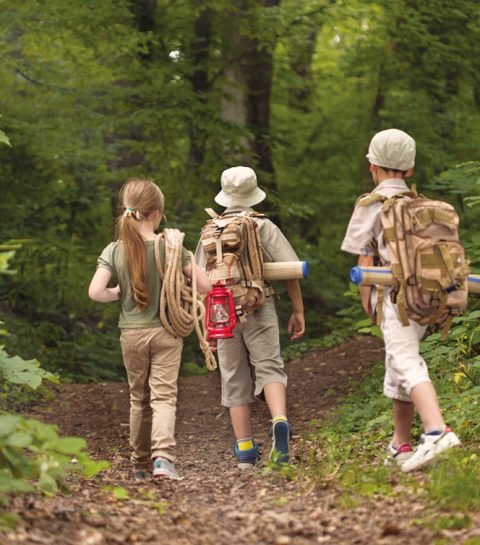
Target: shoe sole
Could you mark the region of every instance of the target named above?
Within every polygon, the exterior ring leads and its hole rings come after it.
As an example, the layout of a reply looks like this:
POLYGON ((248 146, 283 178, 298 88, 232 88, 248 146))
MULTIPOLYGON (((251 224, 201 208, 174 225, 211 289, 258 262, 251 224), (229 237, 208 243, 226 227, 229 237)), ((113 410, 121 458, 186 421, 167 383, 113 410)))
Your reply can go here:
POLYGON ((423 458, 415 463, 411 464, 407 463, 411 460, 407 460, 401 467, 401 472, 410 472, 425 466, 429 464, 440 454, 453 447, 461 445, 461 442, 457 436, 452 433, 451 436, 449 435, 444 436, 442 445, 437 446, 434 444, 430 450, 426 452, 423 458), (448 438, 448 440, 444 439, 448 438))
POLYGON ((271 451, 270 450, 269 460, 274 463, 289 463, 289 432, 290 432, 288 423, 284 421, 275 422, 272 432, 273 438, 273 443, 271 451))
POLYGON ((384 466, 388 467, 397 466, 402 466, 413 454, 413 452, 410 453, 404 453, 404 457, 403 455, 400 459, 400 454, 395 457, 391 456, 391 455, 384 459, 384 466))
POLYGON ((248 463, 244 462, 240 462, 237 464, 237 468, 243 471, 244 470, 250 471, 254 469, 255 468, 255 464, 248 463))
POLYGON ((155 472, 157 473, 153 473, 153 479, 160 479, 158 480, 165 479, 176 480, 180 480, 180 478, 178 475, 176 476, 170 473, 164 472, 155 472))

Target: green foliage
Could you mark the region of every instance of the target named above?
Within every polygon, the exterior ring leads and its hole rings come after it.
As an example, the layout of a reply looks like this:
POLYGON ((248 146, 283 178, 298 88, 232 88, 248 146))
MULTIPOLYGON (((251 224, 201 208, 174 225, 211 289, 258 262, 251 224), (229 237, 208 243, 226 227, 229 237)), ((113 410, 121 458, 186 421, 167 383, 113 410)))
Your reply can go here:
POLYGON ((349 283, 349 289, 343 293, 343 297, 349 301, 349 306, 337 312, 337 315, 343 317, 343 321, 347 330, 353 331, 364 334, 369 334, 377 337, 382 338, 382 333, 379 326, 375 325, 369 317, 365 317, 365 313, 360 303, 360 296, 359 287, 353 283, 349 283))
POLYGON ((123 487, 119 486, 109 486, 111 485, 102 488, 102 491, 103 490, 110 493, 115 499, 119 501, 123 501, 129 499, 129 494, 128 490, 123 487))
POLYGON ((71 471, 75 466, 72 462, 73 457, 82 469, 85 476, 90 477, 109 466, 106 462, 97 462, 89 458, 85 451, 86 444, 83 439, 75 437, 60 437, 55 426, 47 425, 35 420, 22 418, 18 415, 0 413, 0 492, 6 493, 19 492, 29 492, 37 489, 47 495, 66 489, 63 479, 67 471, 71 471))
MULTIPOLYGON (((401 477, 405 486, 424 487, 426 492, 442 508, 470 511, 478 509, 480 505, 478 467, 480 452, 477 445, 480 432, 478 421, 479 379, 480 330, 478 323, 480 311, 473 310, 455 319, 447 342, 440 342, 440 333, 432 333, 422 342, 421 349, 429 368, 445 416, 467 447, 450 452, 437 463, 430 472, 424 472, 425 482, 413 483, 408 476, 397 476, 392 482, 391 475, 395 468, 385 468, 383 464, 385 446, 392 432, 391 401, 381 395, 384 366, 380 363, 345 400, 329 421, 317 431, 318 423, 312 422, 312 431, 306 438, 304 461, 307 465, 306 471, 314 478, 323 483, 333 480, 343 489, 342 502, 352 502, 356 494, 367 495, 377 493, 394 494, 392 483, 401 477)), ((422 430, 418 421, 413 432, 419 434, 422 430)))
POLYGON ((480 453, 478 448, 459 451, 454 451, 449 454, 445 463, 437 464, 432 470, 427 483, 427 491, 437 504, 448 509, 452 509, 464 512, 477 511, 480 507, 480 474, 479 470, 480 458, 480 453))
POLYGON ((447 516, 442 516, 432 517, 431 519, 419 520, 415 522, 419 525, 422 525, 432 529, 433 530, 438 532, 444 530, 451 530, 467 528, 471 526, 472 521, 470 516, 466 515, 461 515, 457 516, 453 515, 450 516, 446 515, 447 516))
POLYGON ((435 333, 426 338, 422 344, 422 354, 428 363, 430 369, 437 378, 435 383, 441 405, 449 416, 449 423, 465 438, 472 440, 480 436, 480 424, 478 420, 478 402, 480 394, 480 327, 479 322, 480 310, 473 310, 460 317, 455 318, 447 341, 441 342, 439 333, 435 333))
POLYGON ((9 139, 5 133, 1 130, 0 131, 0 143, 7 145, 11 147, 11 144, 9 139))
MULTIPOLYGON (((109 466, 106 462, 92 460, 85 451, 86 443, 83 439, 75 437, 60 437, 55 426, 47 425, 36 420, 24 418, 16 414, 0 411, 0 493, 18 493, 38 490, 47 495, 55 493, 59 490, 67 490, 64 481, 65 474, 75 468, 74 462, 79 465, 85 476, 91 477, 109 466)), ((9 356, 0 345, 0 385, 7 400, 12 393, 18 393, 15 388, 39 389, 44 379, 58 384, 58 377, 50 372, 43 370, 37 360, 27 361, 18 356, 9 356)), ((15 525, 15 519, 6 512, 0 520, 0 526, 7 529, 15 525)), ((8 330, 1 333, 8 338, 8 330)))
MULTIPOLYGON (((85 293, 99 254, 112 237, 118 188, 127 176, 147 176, 159 182, 166 196, 166 213, 171 223, 187 231, 187 246, 194 249, 205 215, 202 208, 212 204, 222 169, 241 161, 257 169, 260 184, 269 191, 265 211, 274 213, 301 258, 309 260, 313 276, 303 284, 307 315, 307 342, 342 328, 332 316, 344 306, 341 298, 353 258, 338 251, 356 196, 373 188, 363 159, 369 139, 376 130, 396 125, 416 137, 418 153, 415 180, 423 191, 447 196, 460 208, 463 239, 473 266, 480 265, 480 242, 475 222, 478 198, 478 141, 480 136, 479 27, 473 0, 413 3, 405 1, 337 2, 322 0, 268 2, 253 0, 246 2, 166 0, 141 4, 127 0, 52 0, 46 4, 28 0, 8 6, 0 21, 1 83, 0 179, 2 184, 0 240, 28 240, 14 255, 0 252, 0 265, 8 261, 12 269, 0 274, 0 312, 12 334, 5 342, 7 352, 42 361, 47 368, 71 380, 109 380, 124 375, 115 326, 119 306, 91 304, 85 293), (264 127, 255 117, 264 113, 264 127)), ((188 341, 185 362, 201 362, 201 353, 188 341)), ((282 324, 288 319, 288 304, 279 304, 282 324)), ((361 324, 359 332, 373 331, 368 323, 361 324)), ((345 319, 359 321, 346 310, 345 319)))
MULTIPOLYGON (((65 490, 64 475, 75 467, 72 462, 79 464, 85 476, 91 477, 108 466, 106 462, 97 462, 89 458, 85 451, 86 444, 83 439, 74 437, 60 437, 55 426, 47 425, 32 419, 26 419, 18 415, 2 411, 0 415, 0 492, 6 493, 21 492, 29 492, 37 489, 45 494, 53 494, 59 490, 65 490)), ((58 382, 57 377, 41 369, 37 361, 25 361, 17 356, 11 357, 0 351, 0 370, 4 383, 24 386, 34 389, 39 387, 43 379, 58 382)))
POLYGON ((4 381, 10 383, 29 386, 34 389, 38 388, 44 379, 58 383, 58 377, 51 373, 42 369, 39 362, 35 360, 26 361, 18 356, 9 356, 0 345, 0 374, 4 381))

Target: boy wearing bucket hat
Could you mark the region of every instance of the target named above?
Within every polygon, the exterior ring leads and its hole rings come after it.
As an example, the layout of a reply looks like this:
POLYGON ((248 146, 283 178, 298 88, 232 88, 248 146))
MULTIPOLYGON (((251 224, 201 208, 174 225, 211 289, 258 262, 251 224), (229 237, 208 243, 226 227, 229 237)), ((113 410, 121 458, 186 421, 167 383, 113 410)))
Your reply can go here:
MULTIPOLYGON (((380 325, 383 332, 386 356, 385 365, 384 394, 392 399, 394 428, 391 442, 388 446, 387 463, 396 462, 405 473, 419 468, 432 460, 440 453, 460 443, 458 437, 446 426, 441 414, 435 390, 430 380, 426 364, 419 352, 420 342, 427 328, 412 320, 408 326, 403 326, 397 306, 386 292, 383 304, 380 325), (415 450, 410 446, 410 436, 415 408, 419 414, 425 430, 415 450)), ((416 148, 414 139, 399 129, 389 129, 377 133, 371 140, 367 156, 370 164, 370 171, 375 187, 372 193, 389 198, 397 194, 410 191, 404 180, 413 174, 416 148)), ((356 206, 340 249, 359 256, 358 261, 359 266, 370 266, 374 264, 374 256, 378 255, 382 265, 391 265, 384 237, 381 219, 382 202, 373 199, 360 206, 356 206)), ((376 323, 376 293, 371 287, 361 286, 360 291, 363 308, 376 323)))
MULTIPOLYGON (((239 469, 249 469, 254 467, 259 457, 259 450, 253 439, 251 419, 251 404, 257 396, 264 395, 272 418, 272 447, 269 459, 275 462, 289 462, 290 457, 289 448, 290 427, 287 420, 286 393, 287 376, 284 371, 284 364, 280 354, 279 329, 274 296, 265 296, 265 302, 259 309, 249 313, 246 321, 236 325, 233 339, 219 339, 218 351, 222 390, 222 405, 229 408, 235 440, 234 451, 239 469)), ((251 207, 263 201, 267 195, 258 186, 255 172, 251 168, 238 166, 224 171, 221 177, 221 190, 215 198, 216 202, 226 208, 223 214, 231 215, 254 212, 251 207)), ((258 226, 264 262, 285 261, 298 261, 298 257, 278 227, 264 216, 251 216, 258 226)), ((286 280, 284 285, 292 304, 292 313, 287 327, 292 340, 299 339, 304 333, 305 328, 303 304, 299 280, 286 280)), ((199 243, 196 258, 201 266, 205 264, 205 256, 199 243)))

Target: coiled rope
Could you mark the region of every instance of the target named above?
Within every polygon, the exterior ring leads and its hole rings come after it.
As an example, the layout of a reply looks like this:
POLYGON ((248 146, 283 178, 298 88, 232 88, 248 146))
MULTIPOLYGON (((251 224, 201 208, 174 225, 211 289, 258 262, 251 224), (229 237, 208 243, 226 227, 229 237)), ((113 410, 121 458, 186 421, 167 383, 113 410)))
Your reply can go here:
POLYGON ((204 355, 207 368, 211 370, 217 369, 217 363, 206 338, 206 333, 202 331, 205 308, 197 291, 197 285, 195 263, 193 253, 188 251, 192 265, 192 272, 191 285, 188 284, 182 270, 183 241, 185 234, 176 229, 165 229, 156 238, 154 244, 155 261, 162 283, 160 298, 160 319, 165 330, 171 335, 185 337, 195 330, 198 338, 200 347, 204 355), (160 241, 163 237, 165 248, 164 268, 162 266, 160 255, 160 241))

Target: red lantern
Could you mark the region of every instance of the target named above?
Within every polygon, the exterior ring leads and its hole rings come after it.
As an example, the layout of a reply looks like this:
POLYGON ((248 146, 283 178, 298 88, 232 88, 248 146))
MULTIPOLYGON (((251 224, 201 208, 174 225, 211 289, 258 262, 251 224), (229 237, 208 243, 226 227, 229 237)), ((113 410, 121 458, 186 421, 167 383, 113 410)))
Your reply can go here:
POLYGON ((207 294, 206 309, 206 326, 208 333, 208 339, 226 339, 234 337, 232 331, 237 323, 232 291, 221 284, 216 284, 211 291, 207 294))

